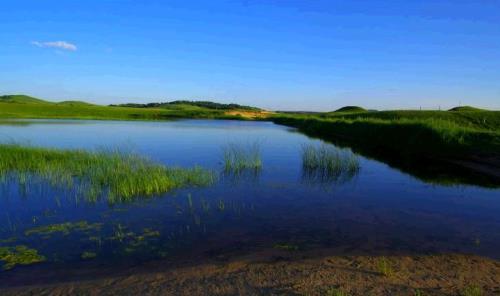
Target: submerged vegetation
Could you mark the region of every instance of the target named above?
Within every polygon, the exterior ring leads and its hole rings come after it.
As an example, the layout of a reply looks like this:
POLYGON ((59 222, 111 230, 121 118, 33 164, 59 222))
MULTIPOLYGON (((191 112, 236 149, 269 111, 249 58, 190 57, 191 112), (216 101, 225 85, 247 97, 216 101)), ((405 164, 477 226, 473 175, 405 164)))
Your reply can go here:
POLYGON ((304 177, 308 180, 322 182, 330 182, 348 180, 355 176, 359 172, 360 166, 359 161, 357 156, 349 150, 336 148, 335 146, 324 144, 318 145, 308 144, 302 146, 302 162, 304 177))
POLYGON ((24 235, 28 236, 37 234, 40 235, 48 235, 56 233, 62 233, 63 235, 67 235, 74 231, 83 231, 98 230, 102 227, 102 223, 96 223, 90 224, 86 221, 81 221, 77 222, 68 222, 56 224, 45 225, 26 230, 24 235))
POLYGON ((260 142, 254 142, 252 143, 245 144, 241 143, 232 143, 226 144, 223 148, 223 155, 224 171, 227 173, 233 173, 237 174, 247 170, 259 171, 262 167, 261 153, 260 142))
POLYGON ((205 186, 214 182, 214 174, 199 167, 189 169, 181 168, 171 168, 153 162, 147 158, 133 154, 106 150, 101 151, 63 150, 19 146, 14 144, 0 145, 0 177, 4 182, 12 179, 18 182, 21 186, 32 180, 39 180, 50 183, 52 186, 74 190, 86 199, 92 201, 105 197, 110 203, 126 201, 140 196, 151 196, 164 193, 176 188, 187 186, 205 186))
POLYGON ((11 269, 17 265, 27 265, 45 261, 45 257, 39 254, 37 250, 28 248, 29 247, 22 245, 12 247, 0 247, 0 262, 3 262, 2 269, 7 270, 11 269))

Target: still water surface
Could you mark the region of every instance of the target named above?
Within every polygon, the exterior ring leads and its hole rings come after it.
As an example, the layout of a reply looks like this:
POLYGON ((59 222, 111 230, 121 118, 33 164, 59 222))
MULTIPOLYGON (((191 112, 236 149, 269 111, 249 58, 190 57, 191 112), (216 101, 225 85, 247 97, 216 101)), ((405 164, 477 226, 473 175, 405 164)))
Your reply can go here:
POLYGON ((126 204, 110 205, 105 202, 90 203, 67 196, 45 184, 39 184, 23 192, 16 183, 3 184, 0 194, 0 246, 25 245, 36 250, 46 258, 46 262, 0 272, 0 276, 15 272, 17 277, 35 271, 82 268, 90 264, 107 268, 158 260, 176 261, 188 258, 221 259, 272 249, 301 250, 307 251, 323 249, 333 254, 348 255, 470 253, 500 259, 500 190, 463 185, 443 186, 428 184, 383 163, 360 156, 360 171, 355 177, 339 182, 319 183, 305 177, 302 170, 301 147, 308 143, 321 143, 292 129, 266 122, 253 122, 201 120, 187 120, 168 122, 68 121, 34 120, 0 124, 0 141, 60 148, 119 148, 140 153, 167 165, 191 167, 196 164, 222 173, 222 147, 228 143, 261 143, 263 168, 260 172, 231 176, 222 174, 218 182, 209 188, 187 188, 149 199, 142 199, 126 204), (65 229, 48 233, 36 232, 40 227, 68 223, 65 229))

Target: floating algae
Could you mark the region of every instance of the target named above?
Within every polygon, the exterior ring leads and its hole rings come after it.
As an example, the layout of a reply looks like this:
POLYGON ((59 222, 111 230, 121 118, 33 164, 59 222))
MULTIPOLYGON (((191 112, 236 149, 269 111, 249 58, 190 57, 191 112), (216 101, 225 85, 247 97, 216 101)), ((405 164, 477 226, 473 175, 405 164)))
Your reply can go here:
POLYGON ((73 231, 83 231, 100 230, 102 223, 94 223, 90 224, 86 221, 80 221, 78 222, 68 222, 57 224, 46 225, 33 228, 25 231, 25 236, 36 235, 49 235, 60 232, 64 235, 68 235, 73 231))
POLYGON ((23 245, 19 245, 14 247, 0 247, 0 259, 3 263, 2 268, 4 270, 8 270, 13 268, 17 265, 28 265, 45 261, 46 259, 45 257, 39 254, 37 250, 28 248, 28 247, 23 245))

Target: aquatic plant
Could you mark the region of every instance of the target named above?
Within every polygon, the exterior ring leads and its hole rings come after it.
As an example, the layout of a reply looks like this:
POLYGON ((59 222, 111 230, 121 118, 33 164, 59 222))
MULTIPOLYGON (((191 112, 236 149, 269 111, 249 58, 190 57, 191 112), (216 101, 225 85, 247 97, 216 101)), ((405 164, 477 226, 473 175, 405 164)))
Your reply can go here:
POLYGON ((390 263, 385 257, 382 257, 377 259, 376 264, 377 271, 386 277, 389 277, 393 275, 393 269, 390 263))
POLYGON ((277 243, 273 245, 273 248, 276 249, 284 250, 289 251, 295 251, 299 250, 299 246, 293 244, 287 243, 277 243))
POLYGON ((56 224, 45 225, 26 230, 24 235, 28 236, 36 234, 39 235, 49 235, 55 233, 60 232, 64 235, 68 235, 73 231, 81 231, 100 230, 102 223, 94 223, 90 224, 86 221, 80 221, 78 222, 68 222, 56 224))
POLYGON ((224 212, 225 206, 225 202, 221 199, 220 201, 219 199, 218 206, 218 210, 222 212, 223 210, 224 212))
POLYGON ((228 173, 234 173, 238 174, 245 170, 260 170, 262 167, 261 152, 260 143, 256 141, 256 142, 246 144, 238 143, 230 143, 226 144, 223 148, 223 155, 224 171, 228 173))
POLYGON ((95 252, 86 251, 81 254, 81 258, 85 260, 90 259, 92 259, 98 256, 97 255, 95 252))
POLYGON ((302 147, 302 157, 303 177, 306 179, 315 181, 326 182, 344 180, 349 180, 359 172, 360 166, 359 161, 357 156, 349 150, 336 148, 335 146, 324 144, 319 145, 309 144, 304 144, 302 147))
POLYGON ((462 296, 481 296, 483 295, 483 291, 481 287, 477 285, 470 285, 466 287, 465 287, 463 291, 459 294, 462 296))
POLYGON ((192 186, 204 186, 212 184, 215 180, 215 175, 210 171, 197 167, 188 169, 182 168, 172 168, 157 164, 142 156, 117 150, 84 151, 80 150, 60 150, 44 148, 24 147, 14 144, 2 144, 0 148, 0 176, 4 182, 13 178, 22 187, 32 180, 40 180, 56 187, 72 189, 89 201, 95 201, 101 198, 106 198, 109 203, 125 202, 138 197, 158 195, 179 187, 192 186))
POLYGON ((335 288, 331 288, 327 290, 326 293, 327 296, 347 296, 349 295, 345 292, 339 289, 335 288))
POLYGON ((0 247, 0 261, 4 262, 1 269, 8 270, 13 268, 17 265, 28 265, 36 263, 45 261, 46 259, 45 257, 39 254, 37 250, 31 249, 24 245, 20 245, 13 247, 0 247))

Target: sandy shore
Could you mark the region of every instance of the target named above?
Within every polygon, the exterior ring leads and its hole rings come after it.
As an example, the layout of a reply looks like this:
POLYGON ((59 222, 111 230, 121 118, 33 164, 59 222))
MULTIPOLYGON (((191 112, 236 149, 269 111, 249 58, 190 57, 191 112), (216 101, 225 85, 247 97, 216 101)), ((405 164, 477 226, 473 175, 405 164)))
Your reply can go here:
POLYGON ((337 293, 341 291, 351 295, 463 295, 467 288, 473 287, 482 291, 482 295, 500 295, 500 261, 477 256, 452 254, 442 255, 378 256, 322 256, 308 257, 308 255, 283 250, 268 254, 254 255, 226 261, 217 261, 177 267, 163 267, 160 261, 133 268, 120 275, 99 276, 97 279, 73 280, 57 283, 10 287, 0 289, 0 295, 342 295, 337 293))

